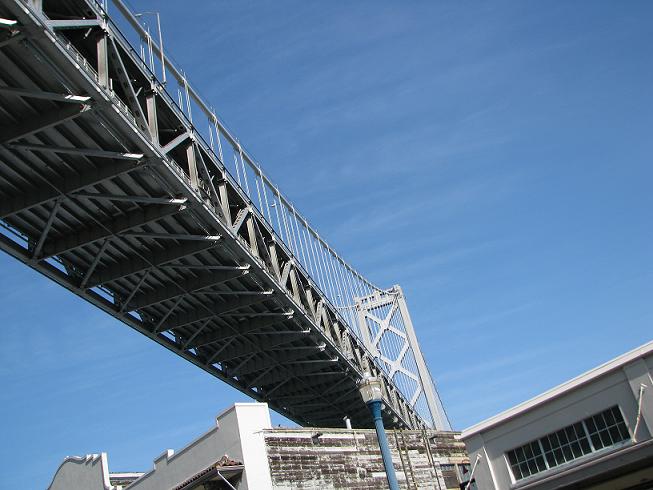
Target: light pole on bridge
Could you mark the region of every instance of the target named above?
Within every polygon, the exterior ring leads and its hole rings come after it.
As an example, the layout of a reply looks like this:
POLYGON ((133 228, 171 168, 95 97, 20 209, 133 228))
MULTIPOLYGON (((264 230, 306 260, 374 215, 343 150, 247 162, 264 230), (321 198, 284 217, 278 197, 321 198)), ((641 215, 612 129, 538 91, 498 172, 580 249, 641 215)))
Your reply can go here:
POLYGON ((370 410, 374 420, 377 437, 390 490, 400 490, 392 461, 392 457, 382 419, 382 396, 381 381, 367 373, 359 385, 360 394, 370 410))

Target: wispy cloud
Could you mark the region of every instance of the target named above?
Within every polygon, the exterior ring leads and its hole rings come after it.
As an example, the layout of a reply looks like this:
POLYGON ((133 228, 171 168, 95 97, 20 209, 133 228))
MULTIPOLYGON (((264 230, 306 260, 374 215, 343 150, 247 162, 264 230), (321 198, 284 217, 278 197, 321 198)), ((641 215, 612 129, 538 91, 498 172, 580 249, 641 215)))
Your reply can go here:
POLYGON ((460 382, 457 390, 447 390, 446 403, 447 410, 453 415, 454 427, 460 430, 484 419, 484 414, 496 414, 526 400, 531 393, 525 386, 531 377, 542 373, 542 368, 530 366, 522 366, 518 371, 513 371, 508 374, 490 375, 484 373, 480 374, 478 380, 470 378, 460 382))
MULTIPOLYGON (((475 363, 467 363, 454 369, 445 372, 439 373, 438 378, 439 383, 449 383, 453 381, 467 380, 473 382, 482 378, 482 382, 485 383, 489 380, 493 383, 505 384, 493 374, 498 371, 505 372, 507 368, 517 368, 530 366, 534 360, 541 358, 545 354, 550 355, 552 352, 552 347, 548 346, 534 349, 522 350, 517 352, 513 352, 508 355, 491 358, 484 361, 475 360, 475 363)), ((455 390, 449 394, 456 394, 455 390)))
MULTIPOLYGON (((523 313, 537 305, 537 301, 530 301, 506 308, 485 312, 482 314, 470 317, 463 314, 459 320, 458 319, 441 326, 439 330, 439 335, 445 335, 449 334, 453 335, 458 334, 463 332, 468 333, 474 332, 474 340, 479 343, 486 342, 493 333, 487 331, 483 328, 490 324, 494 325, 514 315, 523 313)), ((425 336, 430 335, 425 332, 425 336)), ((498 332, 494 331, 495 335, 498 332)))

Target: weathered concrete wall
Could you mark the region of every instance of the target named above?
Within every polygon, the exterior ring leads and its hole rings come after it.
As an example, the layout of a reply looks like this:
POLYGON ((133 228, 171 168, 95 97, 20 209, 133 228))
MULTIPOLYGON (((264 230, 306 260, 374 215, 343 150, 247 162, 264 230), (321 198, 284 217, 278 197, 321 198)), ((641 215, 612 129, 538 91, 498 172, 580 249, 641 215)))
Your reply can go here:
MULTIPOLYGON (((387 486, 385 474, 376 436, 374 430, 302 429, 273 429, 265 432, 265 440, 273 486, 275 490, 306 489, 378 489, 387 486)), ((440 490, 458 488, 458 480, 456 476, 456 465, 468 465, 469 461, 466 454, 464 444, 454 439, 455 432, 418 431, 387 431, 392 453, 394 466, 402 489, 431 489, 440 490), (444 473, 441 465, 445 465, 444 473)))

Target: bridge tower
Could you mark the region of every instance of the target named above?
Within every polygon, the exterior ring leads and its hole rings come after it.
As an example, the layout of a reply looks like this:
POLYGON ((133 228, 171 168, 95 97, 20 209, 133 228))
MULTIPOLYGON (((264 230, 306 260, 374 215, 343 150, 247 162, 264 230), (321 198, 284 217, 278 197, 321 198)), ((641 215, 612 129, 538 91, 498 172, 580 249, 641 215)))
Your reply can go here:
POLYGON ((376 291, 371 295, 355 298, 359 327, 364 343, 377 362, 407 398, 412 408, 426 420, 431 422, 433 428, 440 430, 451 430, 451 426, 420 348, 403 291, 400 286, 396 285, 387 291, 376 291))

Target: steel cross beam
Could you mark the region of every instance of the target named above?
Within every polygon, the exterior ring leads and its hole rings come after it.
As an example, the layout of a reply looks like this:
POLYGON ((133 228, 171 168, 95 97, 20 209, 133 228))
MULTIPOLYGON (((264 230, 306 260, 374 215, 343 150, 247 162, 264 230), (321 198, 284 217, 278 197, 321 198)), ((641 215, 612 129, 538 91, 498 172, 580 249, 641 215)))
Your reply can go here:
POLYGON ((6 86, 2 87, 0 85, 0 94, 12 95, 22 97, 49 100, 60 102, 65 102, 77 104, 83 104, 87 103, 92 99, 88 96, 86 96, 67 94, 48 92, 44 91, 32 90, 6 86))
POLYGON ((96 241, 116 235, 120 235, 125 232, 160 220, 166 217, 177 214, 184 209, 180 207, 177 208, 164 206, 149 205, 121 215, 109 220, 102 222, 98 225, 88 227, 73 234, 67 235, 45 246, 44 251, 44 258, 60 255, 70 250, 87 245, 96 241))
MULTIPOLYGON (((249 295, 220 302, 213 302, 200 311, 196 310, 189 312, 179 313, 168 318, 164 325, 166 330, 177 328, 204 320, 213 319, 243 308, 261 303, 270 299, 272 295, 264 294, 260 295, 249 295)), ((247 331, 246 327, 244 330, 239 330, 241 333, 247 331)), ((239 277, 235 275, 232 277, 239 277)))
MULTIPOLYGON (((213 329, 210 333, 204 334, 191 341, 189 348, 194 348, 207 345, 240 335, 244 335, 265 329, 271 326, 280 324, 292 318, 292 313, 288 312, 277 315, 250 319, 246 319, 236 324, 236 329, 231 327, 218 329, 213 329)), ((238 308, 233 307, 231 311, 238 308)))
POLYGON ((94 287, 99 285, 113 282, 143 271, 152 267, 162 267, 175 261, 187 258, 212 249, 219 243, 216 241, 205 241, 191 242, 187 241, 160 249, 146 251, 147 259, 140 254, 127 257, 95 271, 88 280, 89 287, 94 287))
POLYGON ((24 122, 9 124, 0 127, 0 145, 11 141, 29 136, 78 117, 91 108, 86 105, 68 105, 39 115, 24 122))
MULTIPOLYGON (((234 279, 242 277, 248 273, 247 269, 240 269, 204 272, 192 277, 180 281, 167 287, 163 287, 136 297, 132 300, 129 306, 131 311, 141 309, 150 306, 172 299, 199 291, 203 289, 222 284, 234 279)), ((205 318, 198 316, 198 320, 205 318)))
POLYGON ((48 184, 41 187, 25 189, 22 193, 4 198, 0 204, 0 218, 5 218, 14 214, 48 202, 60 196, 100 184, 114 178, 141 168, 142 167, 130 161, 117 163, 109 167, 92 168, 86 169, 80 173, 72 171, 64 171, 59 175, 51 179, 48 184))
POLYGON ((145 156, 141 153, 132 153, 89 148, 63 147, 51 145, 20 143, 11 143, 7 145, 11 148, 36 151, 82 155, 103 158, 138 161, 145 156))
MULTIPOLYGON (((243 335, 247 334, 260 337, 257 341, 261 346, 261 349, 271 349, 288 344, 309 333, 310 332, 305 330, 289 331, 271 331, 261 332, 256 330, 241 334, 243 335)), ((251 346, 242 344, 240 345, 230 345, 225 347, 220 354, 221 362, 227 362, 241 358, 251 353, 251 346)))

